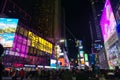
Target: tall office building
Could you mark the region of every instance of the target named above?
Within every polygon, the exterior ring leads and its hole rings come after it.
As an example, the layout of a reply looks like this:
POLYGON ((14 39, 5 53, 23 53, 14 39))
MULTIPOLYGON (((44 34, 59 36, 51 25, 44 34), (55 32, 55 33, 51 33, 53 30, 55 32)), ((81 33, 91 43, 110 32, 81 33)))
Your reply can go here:
MULTIPOLYGON (((92 64, 99 64, 100 66, 101 53, 103 58, 104 56, 105 58, 104 62, 107 63, 106 59, 106 55, 104 55, 104 52, 103 54, 101 50, 104 50, 103 44, 104 46, 103 41, 103 39, 101 30, 100 25, 100 19, 102 12, 102 10, 104 6, 104 0, 90 0, 91 8, 90 23, 89 21, 90 25, 90 32, 91 32, 92 46, 91 51, 94 55, 95 53, 95 63, 92 64)), ((106 64, 105 66, 107 66, 106 64)))
POLYGON ((116 12, 118 5, 119 7, 120 0, 110 0, 112 8, 114 13, 116 12))
MULTIPOLYGON (((24 10, 19 6, 12 0, 0 0, 0 30, 2 30, 4 31, 2 27, 3 27, 2 25, 4 25, 4 27, 5 28, 13 26, 15 22, 14 19, 19 21, 16 22, 16 28, 17 29, 10 28, 10 31, 8 30, 4 33, 1 33, 0 38, 1 36, 4 40, 5 41, 0 40, 0 41, 3 45, 7 45, 8 43, 6 42, 9 42, 10 46, 4 46, 5 50, 4 52, 5 54, 3 62, 5 65, 5 67, 11 67, 13 65, 14 67, 18 67, 19 64, 20 66, 19 67, 25 67, 26 63, 27 65, 27 66, 32 64, 34 65, 41 65, 46 66, 44 65, 49 65, 51 56, 53 51, 53 47, 51 42, 43 38, 39 35, 37 33, 37 29, 36 31, 32 29, 31 28, 31 19, 32 19, 30 15, 24 10), (52 50, 49 52, 44 50, 52 50), (13 36, 8 34, 12 34, 11 33, 15 35, 13 36), (51 47, 51 49, 47 47, 46 46, 46 45, 50 47, 51 47), (4 37, 3 37, 5 33, 6 36, 4 37), (10 24, 11 23, 13 24, 10 24)), ((33 25, 32 26, 35 28, 33 25)), ((33 66, 35 67, 37 66, 33 66)))
POLYGON ((101 48, 103 44, 103 40, 101 31, 100 24, 99 25, 100 18, 104 4, 104 0, 90 0, 91 8, 90 23, 89 21, 90 25, 90 29, 91 33, 92 43, 93 50, 95 53, 99 51, 101 48))
POLYGON ((93 0, 89 1, 91 2, 92 16, 90 17, 92 29, 92 32, 96 31, 94 32, 97 34, 92 34, 93 36, 93 40, 101 40, 102 38, 100 26, 99 27, 100 16, 102 12, 102 9, 104 5, 104 1, 102 0, 93 0))
POLYGON ((33 16, 34 23, 32 24, 36 27, 34 28, 33 26, 33 30, 34 29, 40 33, 42 34, 42 36, 48 39, 53 42, 55 42, 59 40, 61 36, 61 0, 46 0, 48 1, 44 0, 37 0, 37 4, 35 6, 34 11, 35 11, 33 15, 34 17, 33 16))
POLYGON ((55 46, 55 48, 53 52, 54 56, 54 57, 58 58, 57 60, 59 59, 58 55, 61 53, 65 53, 64 54, 64 57, 67 62, 68 60, 65 56, 67 56, 66 47, 67 47, 66 44, 66 39, 64 43, 60 43, 61 38, 62 39, 65 39, 65 16, 64 9, 63 9, 61 0, 37 0, 37 3, 34 9, 34 11, 35 11, 33 16, 36 16, 34 17, 33 18, 33 22, 34 20, 33 26, 34 24, 35 28, 33 27, 34 30, 40 32, 38 33, 42 33, 42 36, 55 44, 54 48, 55 46), (61 52, 56 52, 56 47, 59 46, 61 50, 61 52))

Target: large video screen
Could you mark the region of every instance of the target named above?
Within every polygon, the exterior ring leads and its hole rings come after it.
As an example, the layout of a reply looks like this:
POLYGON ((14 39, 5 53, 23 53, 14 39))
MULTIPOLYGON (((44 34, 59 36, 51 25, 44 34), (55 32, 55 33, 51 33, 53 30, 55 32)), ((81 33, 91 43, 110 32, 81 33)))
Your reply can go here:
POLYGON ((52 54, 52 50, 53 46, 52 43, 49 42, 44 39, 29 31, 28 33, 28 37, 29 41, 30 42, 32 47, 36 48, 42 51, 44 51, 48 53, 52 54))
POLYGON ((106 1, 103 11, 101 18, 100 24, 101 28, 104 41, 105 43, 107 41, 116 30, 116 23, 114 15, 112 9, 111 5, 109 0, 106 0, 106 1))
POLYGON ((120 60, 119 62, 120 58, 119 60, 120 56, 119 49, 119 45, 116 44, 120 44, 118 43, 115 44, 115 45, 111 46, 108 50, 108 59, 109 67, 110 69, 114 69, 116 67, 114 66, 119 66, 120 64, 120 60))
POLYGON ((3 46, 4 47, 12 47, 13 45, 14 38, 17 26, 18 22, 18 19, 8 18, 0 18, 0 42, 3 46))
POLYGON ((51 69, 52 68, 56 68, 56 61, 57 60, 51 59, 50 64, 51 69))
POLYGON ((59 58, 58 60, 61 64, 61 66, 65 66, 65 59, 63 58, 59 58))
POLYGON ((17 51, 19 54, 20 56, 22 54, 26 56, 28 52, 28 40, 26 38, 16 34, 15 36, 14 43, 12 49, 13 51, 17 51))

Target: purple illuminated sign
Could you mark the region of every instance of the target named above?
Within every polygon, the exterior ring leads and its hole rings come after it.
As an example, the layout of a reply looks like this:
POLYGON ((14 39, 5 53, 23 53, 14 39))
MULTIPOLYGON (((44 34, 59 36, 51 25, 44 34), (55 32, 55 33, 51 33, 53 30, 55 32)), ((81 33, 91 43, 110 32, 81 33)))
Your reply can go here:
POLYGON ((28 52, 28 40, 25 38, 19 35, 15 35, 14 43, 13 46, 12 50, 18 52, 20 54, 18 55, 22 55, 26 56, 28 52))
POLYGON ((109 0, 106 0, 106 1, 103 11, 101 18, 100 25, 101 25, 102 33, 104 41, 105 43, 107 41, 116 30, 116 23, 112 9, 111 5, 109 0))

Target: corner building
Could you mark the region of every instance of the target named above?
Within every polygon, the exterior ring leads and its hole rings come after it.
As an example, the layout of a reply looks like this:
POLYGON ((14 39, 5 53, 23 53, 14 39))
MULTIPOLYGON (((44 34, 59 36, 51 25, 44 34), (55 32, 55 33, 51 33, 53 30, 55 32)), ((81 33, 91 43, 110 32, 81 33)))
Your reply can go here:
POLYGON ((35 68, 37 65, 48 66, 50 65, 50 60, 52 53, 53 44, 49 41, 43 38, 40 33, 36 33, 36 31, 32 29, 31 28, 31 23, 32 19, 30 15, 27 13, 15 3, 11 0, 1 0, 1 4, 0 6, 1 10, 0 15, 1 17, 6 19, 7 18, 11 18, 9 19, 15 18, 13 19, 18 19, 18 23, 15 33, 12 45, 14 46, 10 47, 5 47, 5 54, 3 62, 6 68, 7 67, 11 67, 13 66, 17 68, 25 67, 27 64, 27 66, 32 65, 34 65, 35 68))

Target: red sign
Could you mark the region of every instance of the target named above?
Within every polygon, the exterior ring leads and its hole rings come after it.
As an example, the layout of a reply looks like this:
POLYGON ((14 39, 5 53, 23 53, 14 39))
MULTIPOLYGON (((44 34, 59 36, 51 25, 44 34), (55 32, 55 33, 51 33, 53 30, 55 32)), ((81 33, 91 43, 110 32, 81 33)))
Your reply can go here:
POLYGON ((13 67, 23 67, 23 64, 16 63, 12 64, 15 66, 13 67))

